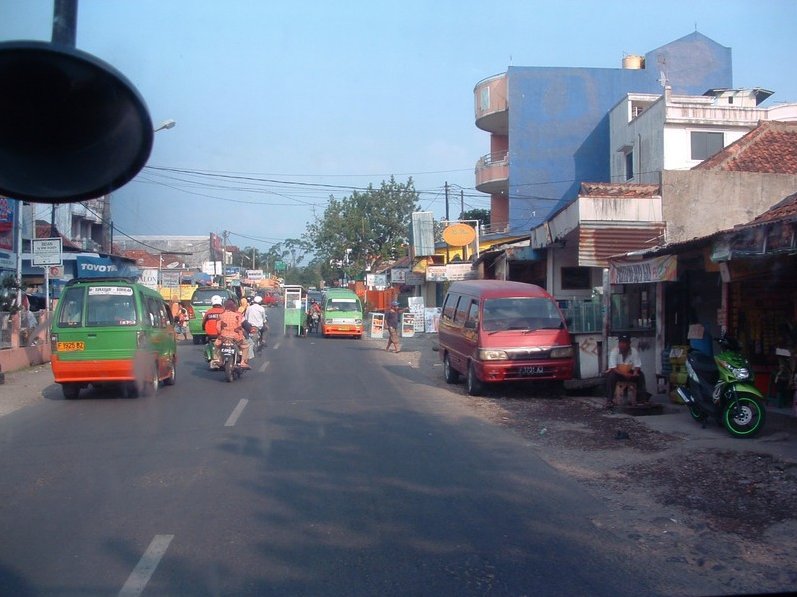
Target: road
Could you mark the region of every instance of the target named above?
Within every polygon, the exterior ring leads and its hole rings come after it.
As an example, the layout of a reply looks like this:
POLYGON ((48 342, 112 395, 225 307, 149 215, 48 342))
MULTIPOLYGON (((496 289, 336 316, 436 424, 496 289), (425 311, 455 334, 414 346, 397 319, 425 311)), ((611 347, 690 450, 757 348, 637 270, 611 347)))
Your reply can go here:
MULTIPOLYGON (((596 527, 589 521, 602 506, 579 485, 542 462, 521 436, 487 422, 450 400, 450 389, 429 384, 417 365, 431 356, 414 353, 409 341, 402 354, 385 353, 382 340, 302 338, 272 333, 269 345, 240 380, 228 384, 221 373, 207 371, 198 345, 181 343, 177 385, 161 388, 155 397, 125 399, 114 392, 84 391, 78 401, 64 401, 57 385, 49 384, 38 399, 0 418, 0 530, 0 594, 27 595, 628 595, 672 593, 673 587, 662 567, 634 561, 629 540, 596 527)), ((676 590, 702 592, 696 576, 676 590)), ((272 328, 282 332, 277 311, 271 311, 272 328)))

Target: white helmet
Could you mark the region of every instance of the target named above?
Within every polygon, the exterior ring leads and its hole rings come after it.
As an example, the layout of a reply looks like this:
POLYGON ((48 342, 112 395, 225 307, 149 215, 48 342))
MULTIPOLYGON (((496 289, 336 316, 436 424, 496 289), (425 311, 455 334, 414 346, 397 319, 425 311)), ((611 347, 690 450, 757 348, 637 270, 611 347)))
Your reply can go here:
POLYGON ((262 301, 262 297, 258 295, 254 297, 254 302, 258 304, 260 304, 262 301))
POLYGON ((223 304, 223 300, 221 296, 219 295, 213 295, 211 298, 211 304, 212 306, 216 306, 216 305, 220 306, 223 304))

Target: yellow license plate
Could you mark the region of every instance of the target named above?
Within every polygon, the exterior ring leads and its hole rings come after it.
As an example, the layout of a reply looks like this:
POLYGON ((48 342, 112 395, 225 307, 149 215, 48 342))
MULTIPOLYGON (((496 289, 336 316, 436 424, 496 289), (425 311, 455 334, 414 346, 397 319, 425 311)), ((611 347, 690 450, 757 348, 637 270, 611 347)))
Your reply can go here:
POLYGON ((61 352, 82 351, 85 349, 85 343, 82 341, 69 341, 65 342, 57 342, 57 351, 61 352))

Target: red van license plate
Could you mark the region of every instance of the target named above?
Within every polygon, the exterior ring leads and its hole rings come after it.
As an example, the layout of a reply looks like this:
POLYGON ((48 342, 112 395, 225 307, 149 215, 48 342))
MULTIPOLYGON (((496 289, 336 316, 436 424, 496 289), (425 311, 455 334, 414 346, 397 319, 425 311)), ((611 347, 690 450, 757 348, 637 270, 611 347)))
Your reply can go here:
POLYGON ((519 374, 522 376, 526 376, 539 375, 544 374, 544 367, 540 366, 527 366, 519 368, 519 374))

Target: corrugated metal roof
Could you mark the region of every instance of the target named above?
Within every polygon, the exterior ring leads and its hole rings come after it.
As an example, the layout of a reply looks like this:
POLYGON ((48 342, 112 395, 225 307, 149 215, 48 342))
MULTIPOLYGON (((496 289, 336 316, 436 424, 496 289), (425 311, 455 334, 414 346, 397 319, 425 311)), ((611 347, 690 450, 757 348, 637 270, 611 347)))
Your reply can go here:
POLYGON ((664 237, 665 229, 665 223, 646 222, 640 225, 630 226, 608 226, 604 223, 590 223, 582 222, 579 228, 579 265, 589 267, 608 267, 608 259, 613 256, 635 251, 654 248, 661 243, 664 237))

